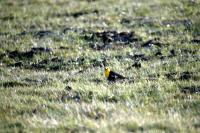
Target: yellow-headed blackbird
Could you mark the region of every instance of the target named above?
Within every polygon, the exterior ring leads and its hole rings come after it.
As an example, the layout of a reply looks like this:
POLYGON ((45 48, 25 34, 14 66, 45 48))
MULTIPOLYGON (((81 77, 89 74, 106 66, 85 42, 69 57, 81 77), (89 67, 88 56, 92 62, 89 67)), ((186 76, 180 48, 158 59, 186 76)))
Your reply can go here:
POLYGON ((110 81, 115 81, 119 79, 125 79, 125 77, 113 71, 112 71, 107 67, 105 67, 104 72, 106 78, 110 81))

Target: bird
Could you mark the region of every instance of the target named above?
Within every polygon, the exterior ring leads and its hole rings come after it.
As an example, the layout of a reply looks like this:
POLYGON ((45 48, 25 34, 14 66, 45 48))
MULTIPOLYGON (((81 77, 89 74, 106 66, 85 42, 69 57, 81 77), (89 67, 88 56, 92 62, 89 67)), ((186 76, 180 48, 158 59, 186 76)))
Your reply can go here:
POLYGON ((112 81, 113 82, 117 80, 123 79, 127 79, 125 77, 113 71, 112 71, 107 67, 105 67, 104 71, 105 77, 106 77, 108 81, 112 81))

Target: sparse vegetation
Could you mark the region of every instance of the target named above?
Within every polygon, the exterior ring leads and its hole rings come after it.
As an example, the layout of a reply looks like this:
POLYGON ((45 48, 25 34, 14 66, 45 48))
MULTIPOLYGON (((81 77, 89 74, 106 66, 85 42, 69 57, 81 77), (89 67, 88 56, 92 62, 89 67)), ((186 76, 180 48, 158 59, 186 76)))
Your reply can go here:
POLYGON ((200 32, 199 28, 200 24, 200 0, 140 0, 60 0, 56 1, 48 0, 33 0, 29 1, 19 0, 2 0, 0 3, 0 56, 0 132, 42 132, 46 131, 59 132, 159 132, 200 132, 200 32), (103 74, 102 64, 109 67, 127 77, 128 74, 128 79, 122 82, 110 83, 107 81, 103 74))

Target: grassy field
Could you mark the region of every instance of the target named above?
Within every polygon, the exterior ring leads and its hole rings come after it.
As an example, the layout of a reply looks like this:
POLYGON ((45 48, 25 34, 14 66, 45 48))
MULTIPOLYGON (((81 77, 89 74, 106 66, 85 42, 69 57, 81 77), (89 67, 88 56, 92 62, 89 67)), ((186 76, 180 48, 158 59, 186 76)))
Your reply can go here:
POLYGON ((0 57, 0 132, 107 132, 111 133, 124 132, 178 132, 195 133, 200 132, 200 11, 200 0, 194 0, 85 0, 0 0, 0 57), (127 77, 127 80, 112 83, 108 82, 104 76, 102 64, 127 77))

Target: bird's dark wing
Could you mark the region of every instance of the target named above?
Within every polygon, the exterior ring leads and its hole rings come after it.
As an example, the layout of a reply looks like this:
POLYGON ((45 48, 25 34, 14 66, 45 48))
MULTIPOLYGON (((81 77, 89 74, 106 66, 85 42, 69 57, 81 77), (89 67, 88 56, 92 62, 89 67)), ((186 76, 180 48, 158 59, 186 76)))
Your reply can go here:
POLYGON ((125 79, 125 77, 113 71, 110 71, 109 77, 115 80, 116 79, 125 79))

